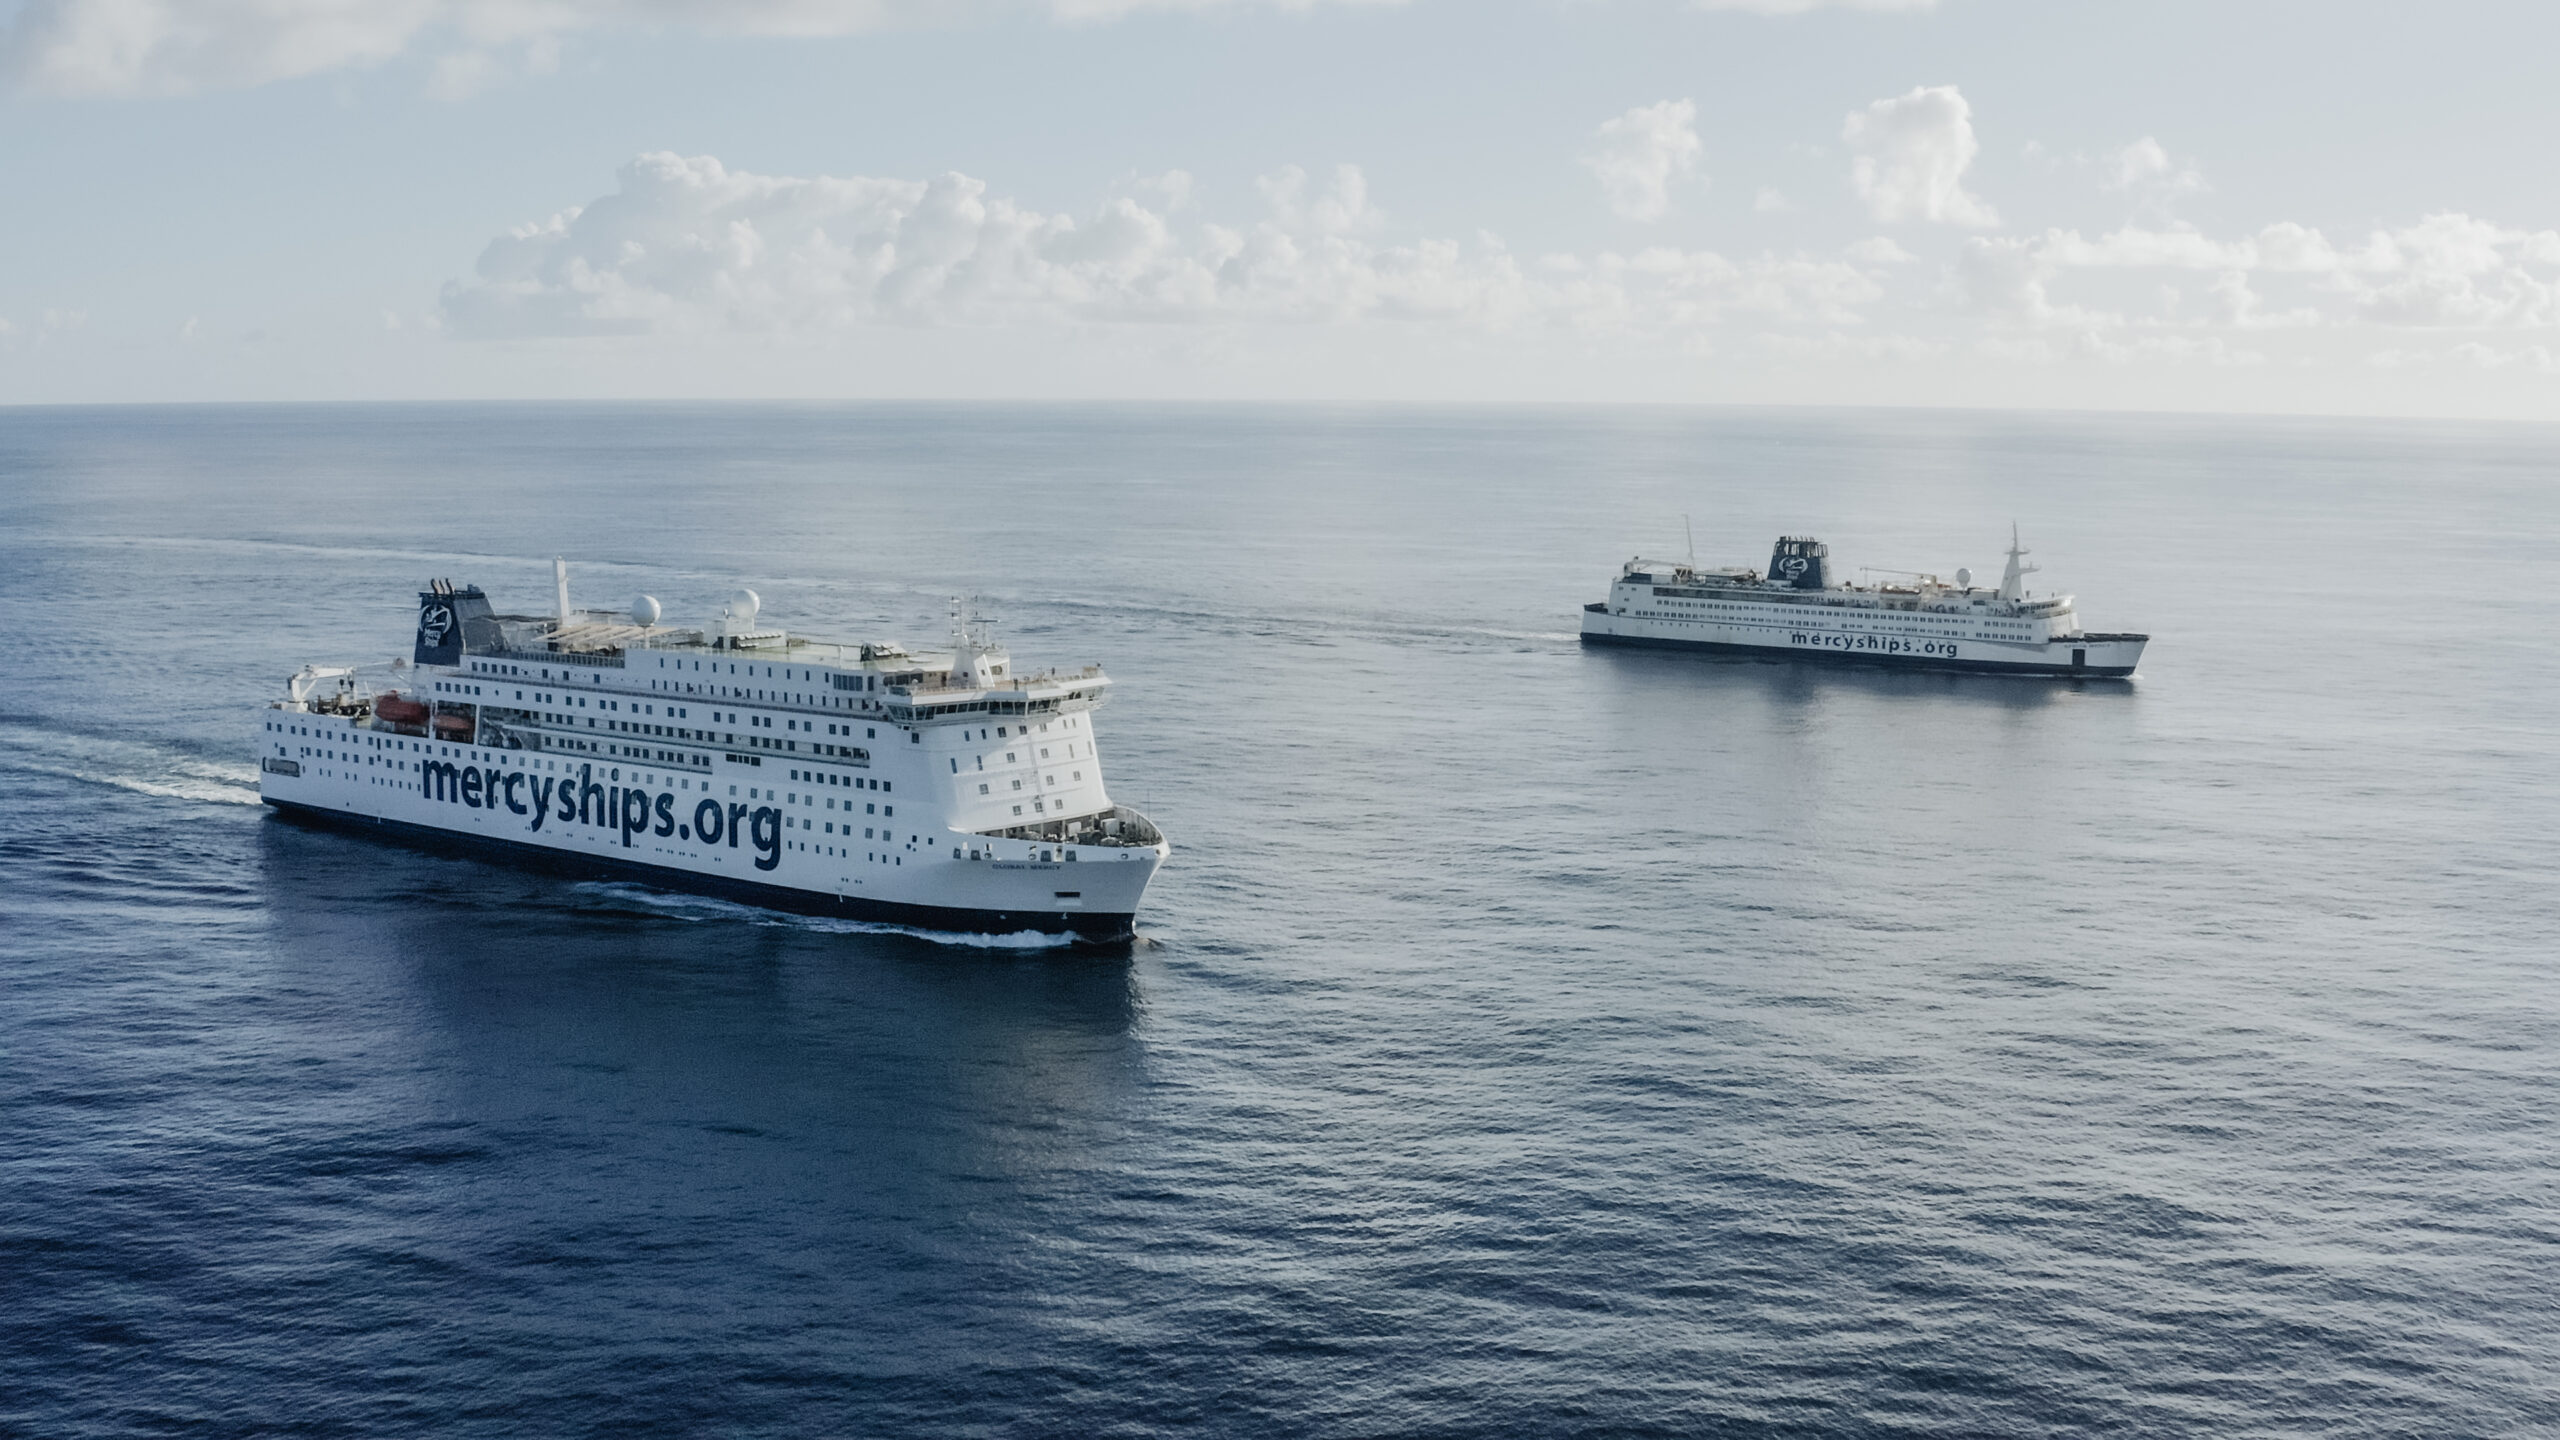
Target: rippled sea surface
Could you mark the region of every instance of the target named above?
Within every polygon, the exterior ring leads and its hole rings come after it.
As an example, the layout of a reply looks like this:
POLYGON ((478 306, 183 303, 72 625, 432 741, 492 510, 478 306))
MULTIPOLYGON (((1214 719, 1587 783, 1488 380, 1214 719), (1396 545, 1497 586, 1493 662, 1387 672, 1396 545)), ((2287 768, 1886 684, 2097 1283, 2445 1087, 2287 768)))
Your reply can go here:
POLYGON ((0 1432, 32 1435, 2454 1435, 2560 1428, 2560 894, 2559 431, 2318 422, 1855 413, 726 407, 0 410, 0 1432), (750 583, 782 624, 824 634, 939 639, 952 593, 979 594, 1024 663, 1104 662, 1120 683, 1098 726, 1117 798, 1153 813, 1176 846, 1127 953, 1099 956, 820 923, 297 828, 255 803, 254 712, 295 666, 403 652, 419 582, 444 575, 539 611, 559 552, 583 604, 653 593, 681 621, 750 583), (1779 532, 1821 535, 1845 565, 1996 572, 2011 519, 2092 626, 2156 636, 2137 681, 2081 685, 1581 650, 1573 623, 1629 554, 1683 554, 1686 514, 1702 561, 1758 564, 1779 532))

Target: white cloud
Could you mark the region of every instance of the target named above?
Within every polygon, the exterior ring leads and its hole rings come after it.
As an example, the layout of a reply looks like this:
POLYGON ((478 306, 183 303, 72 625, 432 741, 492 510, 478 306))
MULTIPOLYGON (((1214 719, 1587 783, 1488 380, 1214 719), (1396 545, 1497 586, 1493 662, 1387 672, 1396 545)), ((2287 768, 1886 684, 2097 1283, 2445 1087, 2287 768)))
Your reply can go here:
MULTIPOLYGON (((23 88, 54 94, 98 96, 158 95, 243 86, 379 64, 416 50, 434 59, 429 89, 449 97, 471 93, 509 72, 550 70, 562 38, 588 32, 671 26, 712 34, 818 37, 948 21, 954 7, 931 0, 22 0, 0 31, 0 76, 23 88)), ((987 15, 1015 14, 1071 22, 1105 21, 1148 10, 1203 10, 1260 6, 1302 10, 1326 3, 1393 4, 1401 0, 991 0, 972 9, 987 15)))
POLYGON ((1950 288, 1962 309, 1986 319, 2035 327, 2074 326, 2120 323, 2116 317, 2095 315, 2075 307, 2057 306, 2046 288, 2052 268, 2036 241, 2011 237, 1978 237, 1967 241, 1950 276, 1950 288))
POLYGON ((2113 159, 2113 172, 2106 186, 2112 190, 2130 192, 2140 189, 2160 189, 2178 193, 2203 189, 2202 174, 2191 164, 2182 165, 2174 161, 2155 138, 2146 136, 2124 147, 2113 159))
POLYGON ((2385 370, 2415 369, 2454 365, 2476 370, 2493 371, 2515 368, 2547 373, 2560 373, 2560 358, 2549 346, 2531 345, 2510 352, 2477 342, 2465 342, 2441 352, 2420 350, 2388 349, 2367 354, 2366 363, 2385 370))
POLYGON ((989 195, 983 181, 952 173, 933 180, 768 176, 730 170, 715 159, 658 153, 624 166, 616 192, 492 240, 471 281, 447 286, 436 320, 450 333, 468 338, 567 337, 725 332, 831 334, 867 327, 1105 324, 1432 322, 1488 331, 1546 325, 1588 334, 1681 335, 1738 315, 1779 323, 1854 325, 1883 291, 1864 269, 1849 262, 1778 256, 1742 261, 1660 246, 1628 255, 1548 256, 1526 271, 1495 236, 1386 242, 1360 170, 1341 166, 1320 191, 1294 166, 1259 182, 1267 214, 1253 223, 1179 225, 1125 193, 1080 218, 1032 211, 989 195))
POLYGON ((1887 266, 1914 263, 1918 258, 1888 237, 1878 236, 1852 243, 1843 250, 1850 259, 1866 265, 1887 266))
MULTIPOLYGON (((2359 246, 2342 249, 2316 230, 2289 222, 2265 226, 2256 235, 2220 242, 2190 228, 2159 230, 2130 227, 2089 240, 2072 230, 2054 230, 2033 241, 2019 241, 2043 269, 2191 269, 2239 276, 2243 294, 2249 273, 2306 277, 2333 297, 2344 297, 2358 317, 2388 325, 2479 329, 2560 326, 2560 276, 2544 273, 2560 269, 2560 231, 2525 232, 2458 213, 2439 213, 2402 229, 2374 232, 2359 246)), ((2311 324, 2296 311, 2258 318, 2261 324, 2311 324)))
POLYGON ((1600 125, 1595 133, 1596 146, 1581 162, 1597 176, 1611 210, 1622 218, 1641 221, 1659 220, 1667 212, 1672 184, 1693 175, 1704 147, 1695 128, 1696 108, 1692 101, 1685 99, 1634 108, 1600 125))
POLYGON ((2260 352, 2236 348, 2220 336, 2196 336, 2176 334, 2137 335, 2119 340, 2089 329, 2074 337, 2075 348, 2085 357, 2120 364, 2154 358, 2222 366, 2255 366, 2267 363, 2268 356, 2260 352))
POLYGON ((2222 323, 2240 330, 2310 327, 2322 323, 2323 317, 2317 309, 2308 306, 2281 312, 2268 311, 2262 296, 2251 286, 2247 273, 2234 270, 2218 275, 2210 288, 2222 323))
POLYGON ((1755 194, 1752 208, 1755 213, 1780 213, 1794 210, 1794 205, 1782 192, 1770 187, 1760 187, 1755 194))
POLYGON ((1880 100, 1846 117, 1841 136, 1857 154, 1852 173, 1853 184, 1875 220, 1885 223, 1922 221, 1980 228, 1998 224, 1997 216, 1989 206, 1963 189, 1962 179, 1980 149, 1970 121, 1970 107, 1955 86, 1918 87, 1903 96, 1880 100))

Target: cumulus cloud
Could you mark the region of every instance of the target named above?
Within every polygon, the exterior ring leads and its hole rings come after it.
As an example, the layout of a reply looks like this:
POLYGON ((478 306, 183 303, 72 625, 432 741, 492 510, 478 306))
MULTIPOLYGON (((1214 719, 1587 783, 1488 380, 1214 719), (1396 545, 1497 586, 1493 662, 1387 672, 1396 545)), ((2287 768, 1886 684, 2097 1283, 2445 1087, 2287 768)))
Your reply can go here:
POLYGON ((2072 306, 2056 305, 2047 288, 2054 265, 2035 240, 2013 237, 1978 237, 1967 241, 1950 275, 1950 290, 1962 309, 1985 319, 2036 327, 2120 324, 2120 317, 2100 315, 2072 306))
MULTIPOLYGON (((562 38, 587 32, 673 26, 716 35, 840 36, 947 19, 952 7, 933 0, 21 0, 13 17, 0 26, 0 75, 22 88, 53 94, 99 96, 155 95, 244 86, 382 63, 415 50, 433 58, 430 88, 439 94, 464 95, 509 72, 550 69, 562 38)), ((989 0, 977 10, 1079 22, 1105 21, 1148 10, 1204 10, 1262 5, 1300 9, 1328 3, 1392 4, 1400 0, 989 0)))
POLYGON ((2145 136, 2121 149, 2113 158, 2108 189, 2127 192, 2148 189, 2188 192, 2203 189, 2201 173, 2191 164, 2175 163, 2155 137, 2145 136))
POLYGON ((1741 315, 1769 321, 1854 325, 1882 290, 1862 267, 1845 261, 1779 256, 1737 261, 1710 252, 1654 247, 1630 255, 1550 256, 1525 269, 1497 237, 1388 241, 1360 170, 1340 166, 1322 186, 1293 166, 1259 182, 1265 215, 1246 224, 1182 224, 1130 194, 1115 195, 1082 216, 1042 213, 989 194, 985 182, 957 173, 930 179, 771 176, 731 170, 714 158, 654 153, 623 167, 615 193, 515 229, 487 245, 473 279, 446 287, 437 320, 462 338, 572 337, 719 332, 838 333, 861 327, 1080 324, 1439 322, 1493 330, 1544 324, 1588 333, 1677 334, 1741 315))
POLYGON ((1611 210, 1622 218, 1640 221, 1659 220, 1668 210, 1672 184, 1695 174, 1703 146, 1695 127, 1696 107, 1692 101, 1683 99, 1634 108, 1600 125, 1595 133, 1596 145, 1581 161, 1598 179, 1611 210))
MULTIPOLYGON (((2414 225, 2370 234, 2360 243, 2339 246, 2315 229, 2288 222, 2266 226, 2253 235, 2218 241, 2192 229, 2127 228, 2088 240, 2073 230, 2050 230, 2038 239, 2016 241, 2043 271, 2173 269, 2215 271, 2240 280, 2220 282, 2224 296, 2248 293, 2247 275, 2301 276, 2350 306, 2354 318, 2398 326, 2489 329, 2560 325, 2560 254, 2560 231, 2530 232, 2451 212, 2426 217, 2414 225)), ((2272 316, 2240 306, 2266 324, 2307 324, 2299 311, 2272 316)))
POLYGON ((1903 96, 1879 100, 1844 119, 1842 136, 1856 154, 1852 174, 1853 185, 1874 219, 1885 224, 1918 221, 1984 228, 1999 224, 1993 209, 1963 188, 1963 176, 1980 150, 1971 122, 1969 105, 1955 86, 1919 87, 1903 96))

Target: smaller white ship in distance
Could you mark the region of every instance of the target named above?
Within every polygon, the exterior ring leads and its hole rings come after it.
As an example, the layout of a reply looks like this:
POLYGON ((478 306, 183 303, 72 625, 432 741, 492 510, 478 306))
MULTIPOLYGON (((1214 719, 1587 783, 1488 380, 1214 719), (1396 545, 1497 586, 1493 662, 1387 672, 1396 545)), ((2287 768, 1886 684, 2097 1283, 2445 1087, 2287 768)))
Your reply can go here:
POLYGON ((1580 634, 1586 644, 1636 645, 1922 668, 2039 676, 2122 678, 2133 674, 2149 638, 2146 634, 2085 632, 2069 594, 2029 594, 2024 579, 2038 568, 2027 564, 2014 527, 2005 570, 1997 589, 1977 587, 1969 570, 1957 569, 1952 584, 1934 574, 1892 571, 1893 581, 1871 585, 1832 583, 1826 544, 1808 537, 1779 538, 1767 570, 1636 559, 1625 563, 1606 600, 1585 605, 1580 634))

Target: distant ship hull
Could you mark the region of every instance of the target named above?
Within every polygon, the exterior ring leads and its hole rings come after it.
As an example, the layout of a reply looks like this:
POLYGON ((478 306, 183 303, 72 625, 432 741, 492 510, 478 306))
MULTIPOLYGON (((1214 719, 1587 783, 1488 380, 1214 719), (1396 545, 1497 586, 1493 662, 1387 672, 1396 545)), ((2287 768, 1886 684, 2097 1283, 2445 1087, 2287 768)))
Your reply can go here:
POLYGON ((1663 648, 1811 662, 2040 677, 2125 678, 2134 674, 2148 637, 2088 634, 2068 643, 2000 644, 1861 635, 1787 626, 1771 634, 1751 634, 1742 627, 1706 625, 1698 622, 1636 620, 1607 614, 1607 606, 1594 602, 1584 613, 1581 634, 1584 644, 1663 648))

